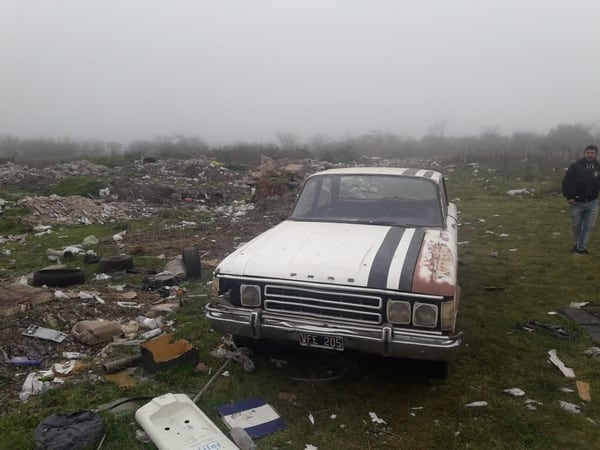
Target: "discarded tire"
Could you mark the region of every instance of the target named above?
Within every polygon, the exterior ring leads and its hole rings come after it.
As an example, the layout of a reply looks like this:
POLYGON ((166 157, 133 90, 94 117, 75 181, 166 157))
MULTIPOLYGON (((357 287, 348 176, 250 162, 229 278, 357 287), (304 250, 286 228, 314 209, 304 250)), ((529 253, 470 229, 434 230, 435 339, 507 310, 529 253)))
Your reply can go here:
POLYGON ((101 273, 109 273, 124 270, 129 270, 133 268, 133 258, 129 255, 117 255, 113 256, 101 257, 98 264, 98 271, 101 273))
POLYGON ((33 273, 33 286, 43 286, 43 285, 55 287, 63 287, 85 283, 85 274, 83 271, 76 269, 43 269, 33 273))
POLYGON ((189 279, 197 278, 201 276, 201 263, 199 254, 198 250, 194 247, 185 247, 182 252, 182 259, 184 263, 186 272, 186 277, 189 279))

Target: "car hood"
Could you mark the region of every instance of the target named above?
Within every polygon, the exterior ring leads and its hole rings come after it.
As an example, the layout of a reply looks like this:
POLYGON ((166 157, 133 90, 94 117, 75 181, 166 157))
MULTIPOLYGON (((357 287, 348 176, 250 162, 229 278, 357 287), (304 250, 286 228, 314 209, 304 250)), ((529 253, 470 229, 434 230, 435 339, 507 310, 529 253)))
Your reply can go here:
POLYGON ((440 290, 441 285, 454 285, 455 270, 447 270, 449 256, 456 262, 456 255, 449 251, 439 251, 440 245, 447 249, 448 233, 435 229, 414 228, 338 223, 289 221, 281 223, 242 246, 222 261, 217 270, 222 275, 242 276, 355 286, 377 289, 388 289, 446 295, 447 288, 440 290), (445 274, 440 278, 438 269, 443 266, 445 274))

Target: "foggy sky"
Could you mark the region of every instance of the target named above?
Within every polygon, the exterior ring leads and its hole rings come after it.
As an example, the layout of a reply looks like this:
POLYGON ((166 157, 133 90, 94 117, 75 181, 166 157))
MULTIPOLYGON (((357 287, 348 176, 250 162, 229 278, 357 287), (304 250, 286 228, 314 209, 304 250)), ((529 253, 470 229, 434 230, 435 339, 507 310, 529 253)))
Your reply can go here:
POLYGON ((293 133, 304 140, 320 133, 335 138, 360 135, 374 130, 419 138, 437 123, 446 123, 445 135, 471 135, 496 126, 503 135, 522 130, 544 133, 560 123, 600 123, 600 2, 596 0, 363 0, 0 0, 0 135, 129 141, 177 134, 205 139, 210 144, 275 141, 276 133, 293 133))

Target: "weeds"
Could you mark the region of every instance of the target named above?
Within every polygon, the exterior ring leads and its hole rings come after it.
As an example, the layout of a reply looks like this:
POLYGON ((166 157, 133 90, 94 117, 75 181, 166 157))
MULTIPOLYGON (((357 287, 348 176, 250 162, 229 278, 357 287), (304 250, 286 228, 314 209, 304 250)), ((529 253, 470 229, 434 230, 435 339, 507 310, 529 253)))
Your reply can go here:
MULTIPOLYGON (((558 312, 572 301, 598 301, 600 282, 597 276, 597 259, 600 254, 600 231, 594 232, 590 244, 591 255, 577 256, 569 253, 571 240, 566 205, 558 193, 560 176, 518 178, 496 173, 458 169, 448 174, 449 195, 458 203, 461 213, 459 273, 463 292, 457 325, 464 333, 464 343, 458 359, 451 364, 448 380, 433 379, 425 363, 345 353, 322 359, 322 355, 297 348, 269 347, 252 355, 257 370, 247 373, 240 365, 230 364, 228 377, 219 377, 197 404, 224 430, 215 408, 225 403, 261 396, 276 408, 289 427, 257 441, 259 448, 302 449, 309 443, 321 449, 534 449, 595 448, 600 440, 600 411, 596 398, 600 389, 598 362, 582 353, 594 344, 584 331, 558 312), (547 351, 552 348, 577 375, 577 379, 591 383, 592 402, 580 402, 576 394, 560 391, 565 387, 575 389, 574 380, 567 379, 547 361, 547 351), (526 331, 518 324, 531 319, 566 328, 570 339, 560 339, 546 333, 526 331), (338 373, 338 357, 348 371, 328 382, 298 381, 299 376, 320 374, 322 368, 338 373), (559 399, 581 405, 582 413, 574 416, 560 408, 559 399), (526 397, 514 398, 502 391, 515 387, 525 390, 526 397), (466 403, 485 400, 488 406, 468 409, 466 403), (523 403, 527 397, 540 402, 534 411, 523 403), (507 195, 508 189, 525 188, 530 194, 507 195), (387 423, 375 425, 368 415, 373 412, 387 423), (286 361, 279 367, 274 361, 286 361)), ((33 428, 49 414, 91 407, 121 397, 152 397, 172 391, 195 395, 211 376, 180 367, 142 379, 125 394, 109 382, 68 383, 0 413, 0 429, 5 430, 3 448, 30 448, 33 428)), ((188 299, 175 315, 178 337, 184 337, 200 349, 201 359, 215 369, 222 363, 209 353, 221 341, 202 318, 203 305, 208 301, 209 272, 201 281, 187 284, 188 299)), ((131 413, 119 417, 105 411, 107 434, 103 449, 153 449, 135 440, 135 423, 131 413)), ((110 237, 119 226, 96 225, 91 228, 65 227, 59 234, 75 242, 86 234, 108 237, 101 244, 111 249, 110 237)), ((15 248, 16 259, 32 257, 37 265, 43 258, 42 242, 34 241, 29 246, 15 248)), ((162 221, 141 223, 129 222, 128 233, 148 233, 162 221)), ((31 269, 34 264, 19 263, 17 271, 31 269)), ((188 245, 202 244, 190 236, 188 245)), ((62 241, 44 241, 44 246, 62 241)))

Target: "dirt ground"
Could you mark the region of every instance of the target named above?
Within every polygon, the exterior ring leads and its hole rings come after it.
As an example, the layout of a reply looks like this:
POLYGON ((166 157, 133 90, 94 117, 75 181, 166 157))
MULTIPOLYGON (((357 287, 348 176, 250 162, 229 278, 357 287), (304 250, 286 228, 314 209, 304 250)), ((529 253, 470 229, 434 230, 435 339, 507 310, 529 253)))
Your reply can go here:
MULTIPOLYGON (((316 168, 296 161, 293 174, 285 171, 286 163, 268 161, 267 167, 257 168, 251 176, 212 166, 206 161, 160 161, 153 164, 138 163, 130 167, 111 171, 111 181, 104 198, 66 197, 30 197, 22 199, 16 206, 27 206, 34 212, 28 219, 32 223, 63 224, 124 222, 129 218, 177 215, 179 208, 191 206, 209 215, 212 219, 206 223, 188 223, 140 233, 128 233, 122 243, 125 253, 132 255, 164 255, 165 261, 180 254, 183 248, 193 246, 199 250, 203 271, 210 270, 238 245, 283 220, 289 212, 296 197, 299 179, 316 168)), ((126 330, 132 330, 139 315, 149 318, 165 316, 166 311, 177 307, 181 299, 176 290, 145 290, 134 287, 124 287, 121 291, 104 285, 100 288, 91 283, 71 287, 46 289, 19 284, 21 276, 17 274, 4 282, 0 287, 0 396, 4 403, 18 401, 26 376, 33 371, 51 369, 54 364, 66 362, 65 352, 83 353, 98 366, 111 357, 101 353, 106 343, 89 346, 78 341, 68 333, 79 321, 101 319, 118 322, 126 330), (68 334, 62 342, 23 334, 31 324, 68 334), (27 357, 38 362, 38 366, 15 365, 15 357, 27 357)), ((9 183, 22 188, 32 184, 48 183, 72 174, 106 174, 102 166, 70 163, 49 168, 47 172, 20 167, 0 166, 3 177, 0 186, 9 183)), ((138 325, 134 337, 148 330, 138 325)))

